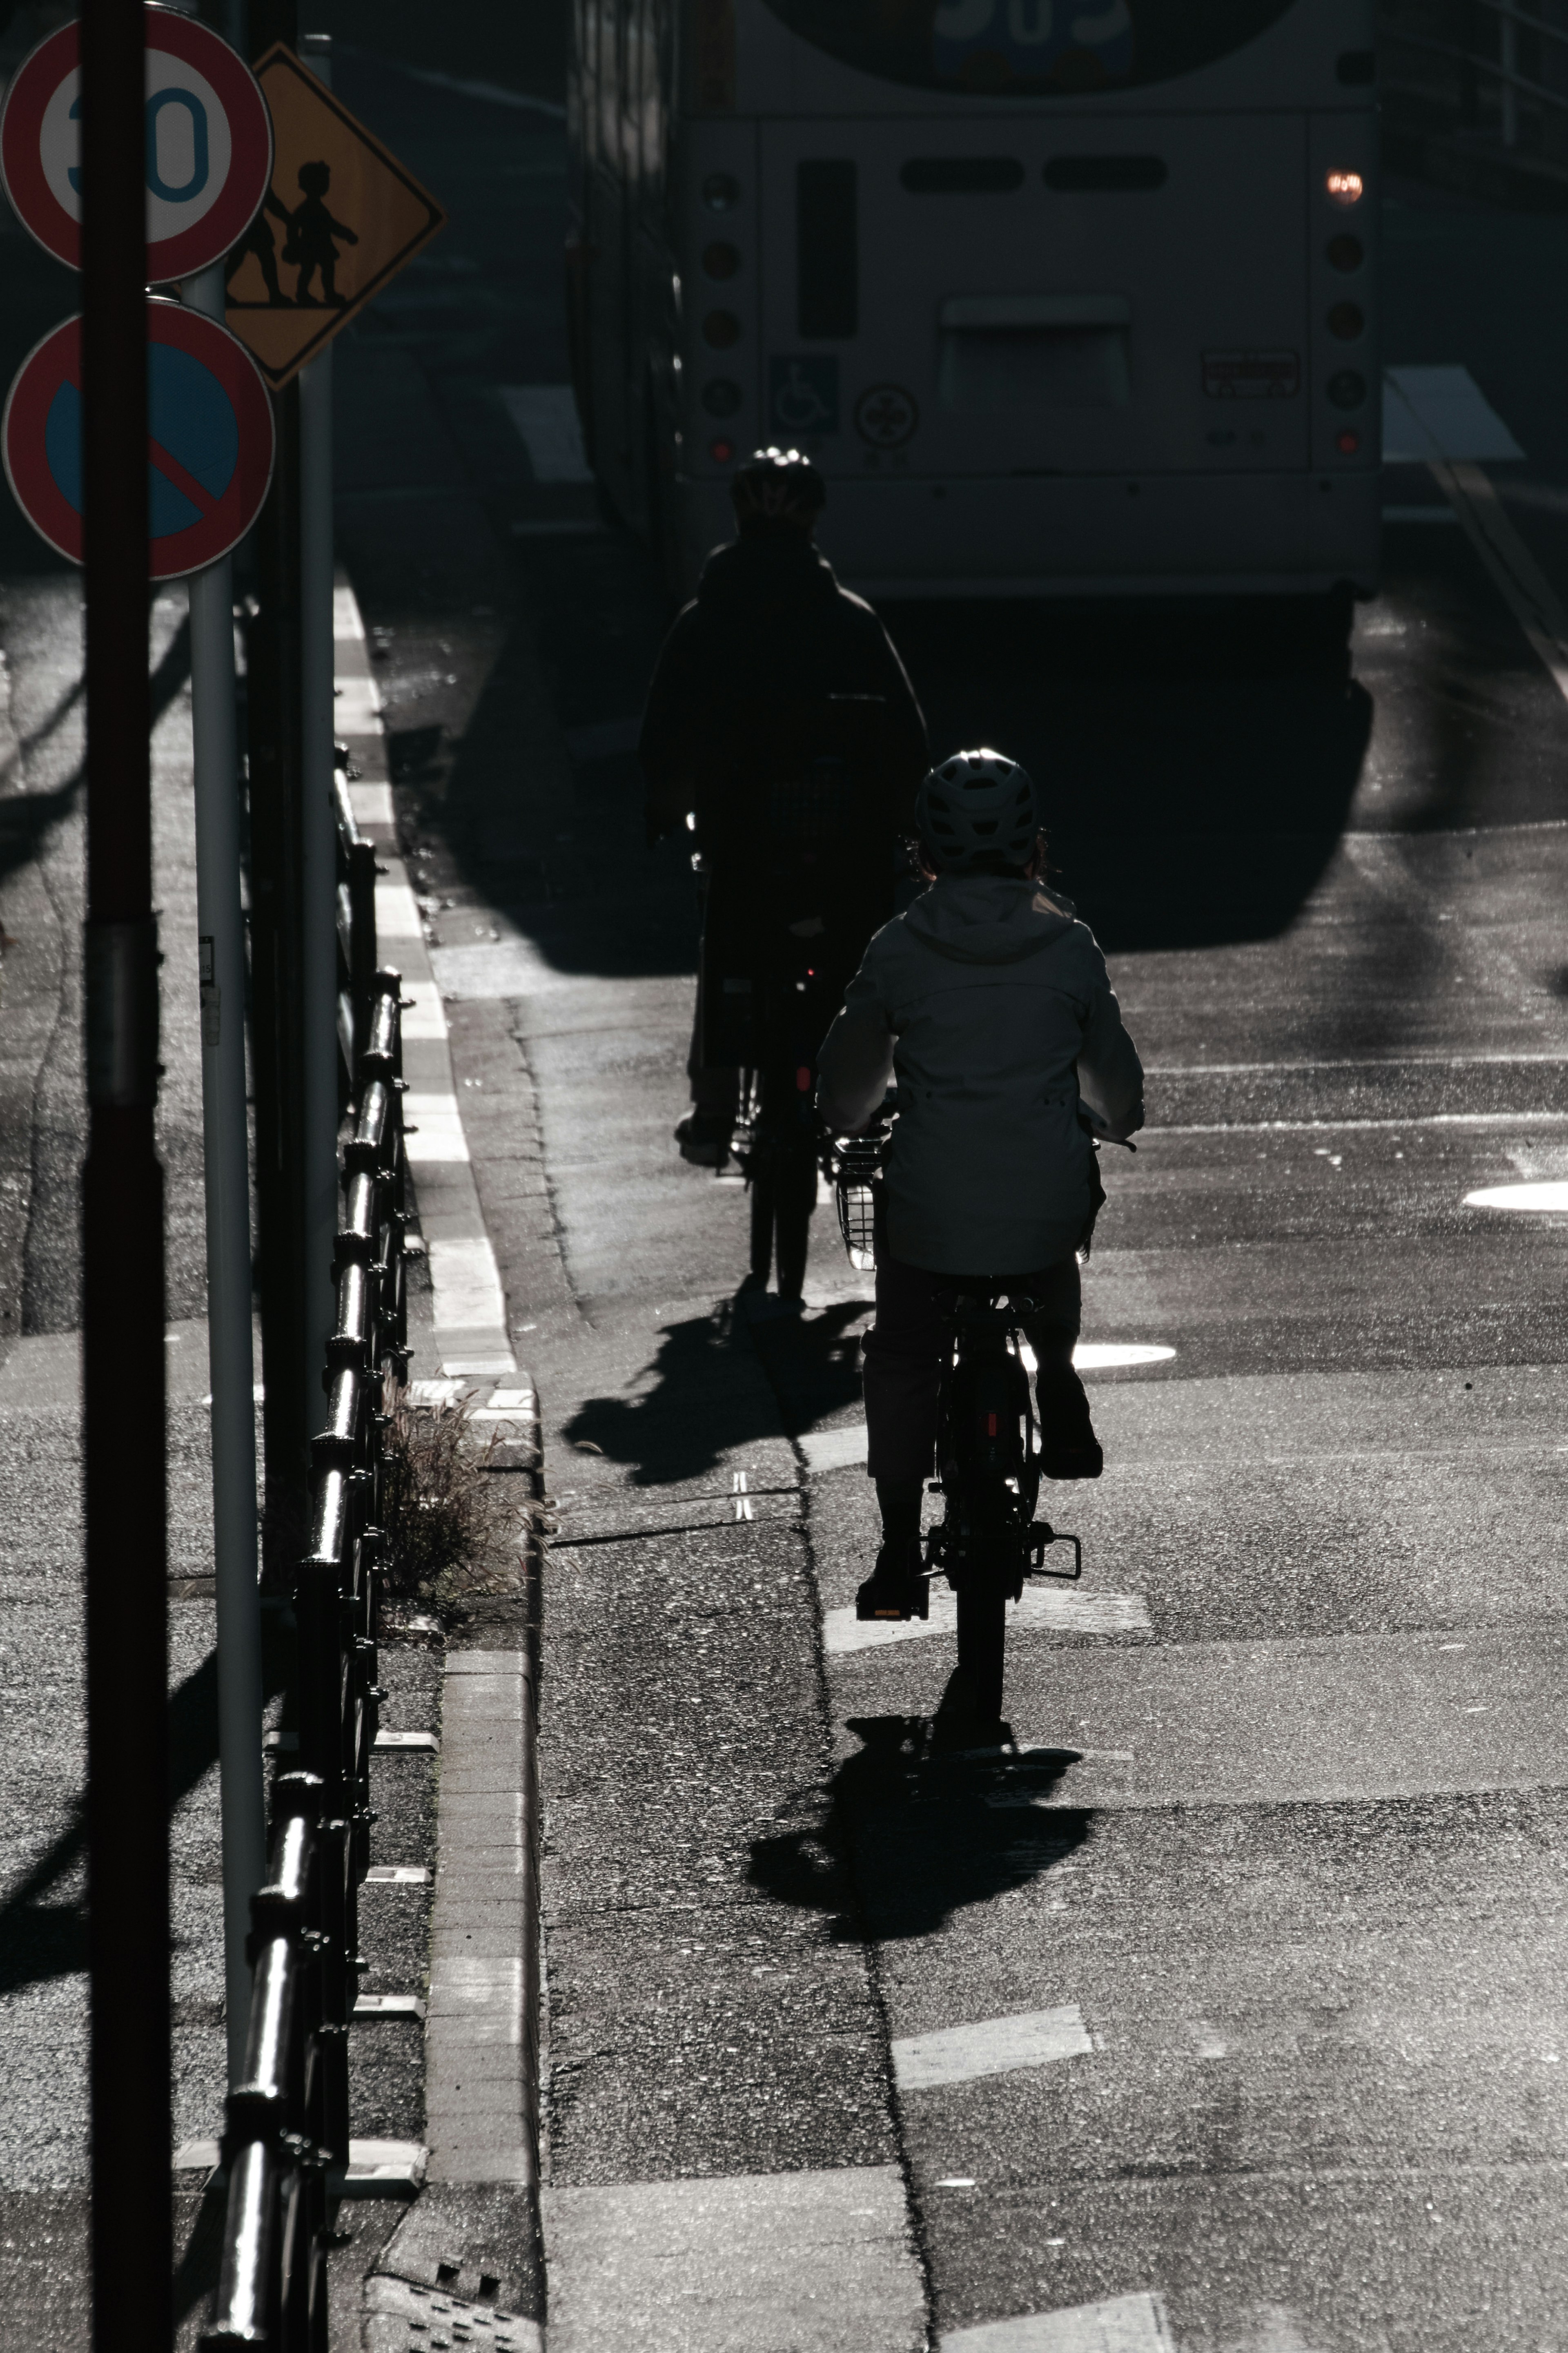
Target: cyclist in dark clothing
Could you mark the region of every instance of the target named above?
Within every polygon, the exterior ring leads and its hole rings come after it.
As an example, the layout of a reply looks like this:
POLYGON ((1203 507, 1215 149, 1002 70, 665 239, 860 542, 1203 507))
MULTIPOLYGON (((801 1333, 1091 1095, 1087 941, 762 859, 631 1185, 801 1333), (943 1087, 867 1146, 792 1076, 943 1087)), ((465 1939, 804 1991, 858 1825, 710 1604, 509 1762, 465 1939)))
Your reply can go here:
POLYGON ((870 935, 891 913, 894 843, 907 831, 928 754, 924 721, 899 657, 871 607, 840 586, 812 538, 826 491, 817 470, 795 451, 765 450, 738 470, 731 486, 740 537, 709 556, 695 599, 678 616, 656 667, 640 737, 650 843, 692 818, 708 880, 703 965, 689 1070, 694 1108, 676 1131, 683 1156, 705 1166, 723 1164, 737 1113, 738 1065, 762 1059, 765 1049, 738 1017, 759 1020, 768 985, 786 986, 777 950, 812 951, 811 994, 829 996, 824 1030, 870 935))

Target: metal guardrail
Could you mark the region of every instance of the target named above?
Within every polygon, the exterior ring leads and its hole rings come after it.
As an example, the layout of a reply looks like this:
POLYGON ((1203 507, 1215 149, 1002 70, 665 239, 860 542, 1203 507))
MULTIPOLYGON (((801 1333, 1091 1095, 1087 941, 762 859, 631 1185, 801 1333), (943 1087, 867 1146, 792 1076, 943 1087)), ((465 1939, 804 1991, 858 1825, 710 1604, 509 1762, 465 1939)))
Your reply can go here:
POLYGON ((333 782, 337 847, 337 871, 335 908, 338 951, 337 1029, 339 1049, 340 1111, 345 1110, 352 1097, 356 1058, 367 1043, 376 971, 374 894, 378 866, 374 846, 361 837, 352 807, 346 774, 341 763, 334 765, 333 782))
MULTIPOLYGON (((385 1540, 382 1525, 384 1386, 389 1368, 404 1375, 408 1360, 403 1242, 407 1192, 402 1120, 401 976, 375 966, 371 929, 372 987, 353 1018, 355 1096, 352 1135, 347 1142, 335 1270, 337 1309, 324 1370, 326 1424, 312 1443, 310 1537, 295 1588, 299 1769, 279 1778, 274 1794, 269 1883, 252 1898, 253 1990, 244 2082, 229 2095, 221 2158, 228 2175, 226 2221, 213 2325, 200 2340, 202 2353, 264 2347, 271 2353, 327 2353, 325 2237, 331 2175, 349 2167, 348 2037, 359 1970, 357 1892, 369 1861, 370 1771, 381 1693, 376 1684, 377 1591, 385 1540)), ((363 940, 357 906, 348 941, 351 987, 354 949, 363 940)))

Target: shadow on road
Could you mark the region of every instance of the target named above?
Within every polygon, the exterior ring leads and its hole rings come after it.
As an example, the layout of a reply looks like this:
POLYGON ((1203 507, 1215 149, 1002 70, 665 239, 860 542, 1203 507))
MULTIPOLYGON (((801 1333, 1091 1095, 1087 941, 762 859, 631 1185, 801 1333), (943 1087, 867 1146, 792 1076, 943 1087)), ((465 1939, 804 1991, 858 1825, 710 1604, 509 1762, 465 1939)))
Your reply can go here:
MULTIPOLYGON (((37 856, 49 832, 74 807, 86 774, 81 765, 62 785, 37 794, 13 788, 28 757, 41 748, 79 706, 85 691, 84 677, 79 675, 39 724, 19 738, 15 756, 0 764, 0 880, 37 856)), ((183 620, 153 672, 150 686, 153 722, 154 726, 184 687, 190 671, 189 620, 183 620)))
POLYGON ((934 756, 973 740, 992 742, 1028 765, 1044 786, 1054 867, 1108 952, 1188 948, 1274 936, 1291 922, 1319 881, 1346 821, 1371 735, 1373 702, 1349 673, 1349 609, 1304 599, 1255 599, 1207 607, 1178 604, 1092 609, 1033 602, 890 607, 886 616, 925 704, 934 756))
MULTIPOLYGON (((84 1866, 87 1846, 85 1810, 79 1799, 70 1824, 0 1901, 0 1996, 28 1984, 87 1970, 88 1961, 86 1892, 61 1897, 54 1894, 84 1866)), ((171 1813, 218 1760, 216 1655, 214 1651, 171 1694, 168 1717, 170 1810, 171 1813)), ((263 1687, 268 1697, 285 1686, 293 1645, 273 1631, 268 1618, 263 1617, 263 1687)))
POLYGON ((954 1914, 1027 1885, 1078 1850, 1089 1835, 1093 1816, 1089 1810, 1037 1807, 1077 1757, 1067 1750, 953 1752, 937 1744, 928 1718, 890 1715, 849 1720, 862 1747, 836 1770, 826 1792, 802 1799, 800 1824, 753 1841, 749 1882, 773 1900, 823 1913, 836 1939, 882 1941, 931 1935, 954 1914))
POLYGON ((651 1366, 655 1385, 638 1398, 607 1397, 588 1399, 563 1427, 568 1441, 595 1449, 612 1461, 632 1467, 632 1484, 643 1488, 694 1480, 712 1472, 731 1451, 777 1434, 780 1414, 791 1436, 860 1397, 858 1341, 846 1328, 867 1314, 870 1302, 842 1302, 815 1317, 777 1316, 752 1324, 741 1314, 742 1301, 663 1327, 651 1366), (735 1350, 755 1347, 773 1393, 735 1377, 735 1350))

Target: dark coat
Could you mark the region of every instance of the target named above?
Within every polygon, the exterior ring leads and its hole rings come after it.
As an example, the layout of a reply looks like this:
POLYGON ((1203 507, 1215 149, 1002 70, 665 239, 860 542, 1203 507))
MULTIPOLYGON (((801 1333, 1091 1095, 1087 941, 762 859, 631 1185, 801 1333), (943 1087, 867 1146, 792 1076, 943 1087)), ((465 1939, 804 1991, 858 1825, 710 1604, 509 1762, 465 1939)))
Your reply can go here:
POLYGON ((798 759, 840 748, 819 734, 840 724, 845 708, 829 698, 880 697, 874 754, 867 764, 868 818, 886 846, 911 824, 914 794, 929 761, 924 721, 900 659, 870 606, 838 585, 831 567, 805 536, 793 532, 749 534, 709 556, 695 599, 679 613, 662 649, 651 685, 638 747, 647 786, 648 837, 656 839, 695 814, 700 839, 711 853, 745 828, 746 807, 798 759))

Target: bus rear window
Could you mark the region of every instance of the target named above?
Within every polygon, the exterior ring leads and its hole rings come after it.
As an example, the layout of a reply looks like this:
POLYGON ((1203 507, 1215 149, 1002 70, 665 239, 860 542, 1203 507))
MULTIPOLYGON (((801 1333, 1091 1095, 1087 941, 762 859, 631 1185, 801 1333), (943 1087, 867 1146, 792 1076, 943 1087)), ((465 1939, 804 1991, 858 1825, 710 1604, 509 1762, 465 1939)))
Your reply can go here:
POLYGON ((1286 15, 1296 0, 766 0, 766 5, 801 37, 839 60, 885 80, 1003 97, 1075 93, 1161 82, 1215 62, 1257 37, 1286 15))

